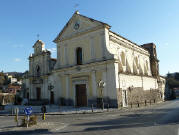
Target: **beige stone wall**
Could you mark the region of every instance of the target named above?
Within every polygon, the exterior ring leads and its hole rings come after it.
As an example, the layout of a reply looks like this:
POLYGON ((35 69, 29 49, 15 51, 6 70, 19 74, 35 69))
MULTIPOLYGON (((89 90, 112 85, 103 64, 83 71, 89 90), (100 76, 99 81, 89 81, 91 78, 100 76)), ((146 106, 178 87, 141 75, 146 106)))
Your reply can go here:
POLYGON ((157 89, 158 89, 158 87, 157 78, 150 77, 146 76, 140 76, 129 74, 120 74, 119 72, 119 78, 120 88, 124 89, 128 89, 130 87, 140 87, 144 90, 157 89))
MULTIPOLYGON (((155 103, 159 101, 162 101, 163 99, 159 90, 152 89, 150 90, 145 91, 141 88, 139 87, 137 88, 138 87, 131 89, 127 89, 127 107, 131 107, 131 103, 133 107, 137 107, 139 103, 140 106, 144 106, 146 101, 147 106, 148 105, 151 104, 152 102, 152 105, 155 101, 155 103)), ((123 100, 122 89, 120 89, 118 95, 118 107, 123 107, 123 100)))
POLYGON ((165 99, 166 88, 165 90, 166 83, 166 79, 164 77, 160 77, 158 83, 159 81, 159 90, 161 91, 162 95, 163 102, 165 99))
POLYGON ((127 104, 128 106, 132 104, 135 105, 138 103, 143 104, 145 103, 145 99, 148 103, 153 102, 154 102, 155 99, 155 102, 162 100, 163 100, 163 96, 161 91, 159 88, 157 78, 150 77, 146 76, 141 76, 125 74, 119 74, 119 81, 120 89, 117 89, 118 93, 118 103, 119 107, 123 106, 124 99, 125 97, 123 93, 125 90, 126 92, 127 104))

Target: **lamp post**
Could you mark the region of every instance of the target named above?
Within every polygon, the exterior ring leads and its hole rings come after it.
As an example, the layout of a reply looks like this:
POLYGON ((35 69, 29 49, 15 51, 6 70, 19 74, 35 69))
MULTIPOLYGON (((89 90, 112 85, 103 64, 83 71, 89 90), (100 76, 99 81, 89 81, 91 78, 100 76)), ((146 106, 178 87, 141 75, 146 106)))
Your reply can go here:
POLYGON ((51 90, 55 87, 50 83, 48 86, 48 90, 53 91, 51 90))
POLYGON ((103 96, 103 90, 106 84, 103 80, 100 80, 98 84, 98 85, 100 89, 100 96, 102 105, 102 109, 104 109, 104 105, 103 96))
MULTIPOLYGON (((48 89, 50 92, 50 96, 51 96, 51 92, 52 92, 54 87, 51 83, 48 85, 48 89)), ((51 97, 50 98, 49 104, 51 104, 51 97)))

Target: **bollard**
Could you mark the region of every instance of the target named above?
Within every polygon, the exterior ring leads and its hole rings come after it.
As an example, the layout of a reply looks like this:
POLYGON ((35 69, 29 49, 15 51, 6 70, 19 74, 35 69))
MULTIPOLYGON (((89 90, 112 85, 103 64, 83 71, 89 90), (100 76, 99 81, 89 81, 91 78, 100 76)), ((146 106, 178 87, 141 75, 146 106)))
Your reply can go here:
POLYGON ((93 105, 92 103, 91 107, 92 113, 93 111, 93 105))
POLYGON ((154 102, 155 104, 155 100, 154 98, 154 102))
POLYGON ((17 127, 18 125, 18 118, 19 108, 15 108, 15 115, 16 113, 15 118, 15 122, 17 122, 17 127))
POLYGON ((138 105, 139 108, 139 102, 137 103, 138 105))
POLYGON ((131 109, 132 107, 132 102, 131 104, 131 109))
POLYGON ((145 106, 147 106, 147 101, 145 99, 145 106))
POLYGON ((102 110, 104 110, 104 102, 102 102, 102 110))
POLYGON ((151 99, 150 101, 150 106, 151 104, 151 99))
POLYGON ((27 129, 29 126, 29 122, 30 118, 28 114, 27 116, 27 129))
POLYGON ((44 104, 41 108, 41 112, 43 113, 42 116, 42 120, 45 120, 46 106, 44 104))
POLYGON ((42 118, 42 120, 45 120, 45 113, 43 113, 42 118))
POLYGON ((107 104, 107 110, 109 113, 109 104, 107 104))

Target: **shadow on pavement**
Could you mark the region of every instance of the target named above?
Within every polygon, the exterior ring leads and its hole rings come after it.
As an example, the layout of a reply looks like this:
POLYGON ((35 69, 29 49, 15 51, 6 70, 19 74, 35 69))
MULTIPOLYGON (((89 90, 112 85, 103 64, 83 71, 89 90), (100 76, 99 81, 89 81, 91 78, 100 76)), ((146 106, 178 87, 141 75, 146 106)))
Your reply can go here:
POLYGON ((119 117, 121 118, 114 118, 107 120, 99 120, 99 121, 83 123, 72 125, 74 129, 79 126, 82 127, 84 127, 84 129, 80 131, 76 131, 58 132, 61 133, 67 133, 82 132, 97 131, 108 130, 124 128, 128 128, 143 127, 157 126, 164 125, 174 125, 179 124, 179 109, 158 109, 149 113, 145 113, 141 111, 138 111, 137 114, 133 114, 123 115, 119 117))
POLYGON ((47 134, 51 134, 53 133, 48 131, 50 130, 46 129, 37 129, 35 130, 31 130, 17 131, 8 131, 0 132, 0 135, 34 135, 47 134))

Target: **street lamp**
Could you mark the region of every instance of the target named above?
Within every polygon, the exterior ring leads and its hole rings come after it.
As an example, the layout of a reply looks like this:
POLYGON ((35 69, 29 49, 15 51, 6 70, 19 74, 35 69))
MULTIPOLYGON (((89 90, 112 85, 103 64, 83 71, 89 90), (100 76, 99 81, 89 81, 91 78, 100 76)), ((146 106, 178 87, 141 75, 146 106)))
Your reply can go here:
MULTIPOLYGON (((51 95, 53 91, 54 86, 50 83, 48 86, 48 90, 50 91, 50 96, 51 96, 51 95)), ((49 105, 51 104, 51 97, 50 98, 49 105)))
POLYGON ((98 85, 100 89, 100 93, 102 106, 102 109, 104 109, 104 105, 103 96, 103 90, 106 85, 106 83, 102 80, 100 80, 98 84, 98 85))
POLYGON ((51 90, 55 87, 50 83, 48 86, 48 90, 53 91, 51 90))

